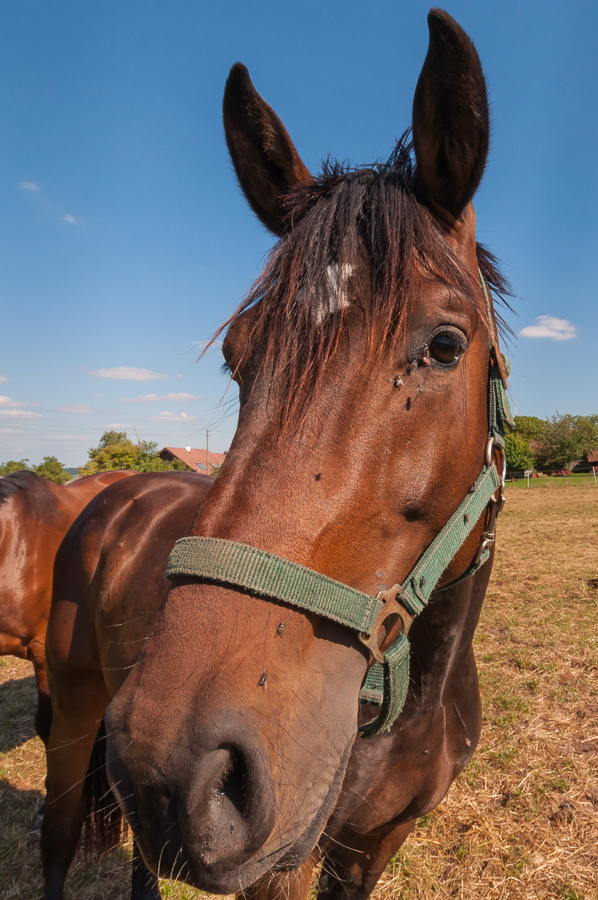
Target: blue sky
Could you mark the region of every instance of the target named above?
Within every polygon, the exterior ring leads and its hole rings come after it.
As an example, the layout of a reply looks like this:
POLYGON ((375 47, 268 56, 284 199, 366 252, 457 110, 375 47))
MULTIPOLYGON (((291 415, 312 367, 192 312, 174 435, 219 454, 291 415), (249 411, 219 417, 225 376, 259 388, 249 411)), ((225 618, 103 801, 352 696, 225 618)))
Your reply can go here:
MULTIPOLYGON (((116 428, 165 445, 205 446, 205 429, 209 427, 211 450, 227 449, 235 426, 234 388, 220 405, 227 388, 218 348, 197 364, 198 348, 231 313, 258 272, 273 241, 242 199, 228 160, 221 122, 221 98, 228 70, 237 59, 247 64, 257 88, 281 116, 306 164, 314 171, 327 154, 359 164, 387 157, 397 136, 409 125, 413 92, 427 48, 426 2, 310 0, 294 5, 266 0, 192 0, 75 0, 23 0, 0 5, 0 461, 56 455, 67 465, 80 465, 106 428, 116 428)), ((592 0, 530 2, 457 0, 446 7, 474 39, 482 60, 492 102, 493 140, 486 175, 477 196, 478 236, 499 256, 519 298, 510 325, 523 334, 512 348, 511 397, 519 414, 596 413, 598 297, 598 55, 598 5, 592 0)))

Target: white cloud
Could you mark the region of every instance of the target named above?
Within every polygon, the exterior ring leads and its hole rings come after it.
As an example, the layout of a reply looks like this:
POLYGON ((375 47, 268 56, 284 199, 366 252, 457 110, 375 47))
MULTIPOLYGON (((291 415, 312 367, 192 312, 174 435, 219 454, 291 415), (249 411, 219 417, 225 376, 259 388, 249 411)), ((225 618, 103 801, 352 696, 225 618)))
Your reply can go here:
POLYGON ((70 214, 66 214, 61 217, 62 221, 66 222, 70 224, 78 224, 78 220, 73 216, 70 214))
POLYGON ((5 418, 22 419, 44 418, 42 414, 36 413, 19 409, 4 409, 0 408, 0 418, 7 419, 5 418))
POLYGON ((34 404, 27 402, 22 402, 14 400, 7 396, 0 395, 0 407, 13 409, 30 407, 38 404, 34 404))
POLYGON ((543 315, 536 318, 537 324, 523 328, 520 332, 520 336, 531 338, 544 338, 559 341, 563 341, 573 339, 577 337, 577 330, 575 325, 567 320, 547 315, 543 315))
POLYGON ((154 372, 145 368, 123 367, 115 367, 113 368, 103 368, 92 371, 91 374, 97 377, 118 380, 144 381, 155 380, 166 380, 168 376, 154 372))
POLYGON ((92 413, 94 410, 90 405, 86 404, 67 404, 60 407, 56 408, 56 411, 69 413, 76 414, 85 414, 92 413))
POLYGON ((165 402, 169 401, 176 402, 180 402, 191 401, 201 399, 202 395, 194 395, 183 392, 177 393, 170 393, 166 395, 147 394, 133 398, 123 398, 121 402, 139 403, 154 402, 165 402))
POLYGON ((148 417, 150 421, 168 422, 177 423, 184 423, 182 422, 191 423, 197 421, 197 417, 192 415, 188 415, 185 413, 178 414, 167 411, 162 411, 157 415, 148 417))
POLYGON ((0 433, 5 434, 23 434, 26 432, 22 429, 6 427, 0 427, 0 433))
POLYGON ((5 383, 9 381, 9 380, 6 376, 0 375, 0 383, 5 383))
POLYGON ((44 440, 56 442, 71 441, 76 441, 85 443, 89 443, 90 439, 90 436, 76 435, 65 434, 63 435, 49 435, 44 437, 44 440))
POLYGON ((27 181, 22 181, 19 185, 20 189, 32 192, 39 192, 40 190, 39 186, 34 183, 27 181))

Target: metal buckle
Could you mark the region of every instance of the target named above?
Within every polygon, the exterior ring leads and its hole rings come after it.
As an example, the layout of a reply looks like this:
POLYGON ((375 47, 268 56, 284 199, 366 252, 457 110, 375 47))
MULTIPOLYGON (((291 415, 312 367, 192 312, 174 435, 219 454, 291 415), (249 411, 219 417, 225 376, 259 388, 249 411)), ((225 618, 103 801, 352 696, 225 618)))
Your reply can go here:
MULTIPOLYGON (((400 601, 401 591, 401 585, 397 584, 387 591, 381 591, 376 598, 383 601, 383 606, 369 636, 363 632, 358 634, 358 638, 363 645, 367 647, 374 659, 380 663, 384 663, 384 656, 380 649, 380 644, 378 638, 380 629, 391 616, 398 616, 402 624, 401 632, 407 636, 415 616, 408 612, 400 601)), ((398 623, 392 623, 391 628, 398 623)))
POLYGON ((495 532, 484 532, 482 539, 475 556, 473 562, 474 566, 479 563, 484 552, 489 546, 495 542, 495 532))
MULTIPOLYGON (((500 480, 500 487, 501 493, 503 493, 505 484, 507 467, 506 455, 504 449, 497 445, 496 449, 499 455, 500 465, 500 469, 497 467, 500 480)), ((493 454, 495 447, 495 441, 494 437, 490 437, 487 442, 485 454, 486 467, 490 468, 493 462, 493 454)))
POLYGON ((493 465, 493 453, 496 448, 499 456, 499 466, 497 466, 500 482, 497 492, 497 496, 493 497, 490 502, 494 504, 491 512, 490 519, 487 530, 483 533, 481 542, 474 558, 474 566, 479 563, 484 552, 489 546, 495 542, 496 534, 496 521, 498 516, 504 507, 506 500, 504 492, 507 466, 506 459, 506 455, 503 448, 495 445, 495 440, 493 436, 487 441, 485 459, 488 469, 493 465))

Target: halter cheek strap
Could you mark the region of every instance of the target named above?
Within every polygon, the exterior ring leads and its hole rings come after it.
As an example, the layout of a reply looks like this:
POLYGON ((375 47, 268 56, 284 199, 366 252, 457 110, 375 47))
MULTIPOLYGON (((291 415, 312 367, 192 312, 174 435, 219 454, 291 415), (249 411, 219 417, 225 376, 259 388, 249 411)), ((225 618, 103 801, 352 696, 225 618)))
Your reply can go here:
MULTIPOLYGON (((486 466, 461 505, 429 547, 403 583, 374 597, 286 559, 251 546, 220 538, 186 537, 177 541, 168 561, 166 578, 192 576, 240 587, 265 597, 326 617, 357 632, 360 640, 368 647, 375 661, 366 678, 361 695, 362 701, 381 704, 380 714, 363 734, 370 736, 389 729, 403 707, 408 687, 409 644, 407 635, 411 622, 425 607, 443 572, 475 526, 502 482, 493 462, 490 467, 486 466), (382 654, 377 645, 377 636, 385 621, 398 614, 403 622, 402 631, 389 649, 382 654)), ((478 569, 487 560, 489 552, 486 548, 475 565, 478 569)))
MULTIPOLYGON (((374 597, 289 560, 248 545, 224 539, 205 537, 185 537, 177 541, 167 563, 166 575, 168 579, 191 576, 239 587, 261 596, 328 618, 357 632, 359 640, 369 649, 373 661, 360 691, 360 701, 381 706, 378 716, 370 723, 360 729, 362 736, 369 738, 389 730, 403 708, 409 684, 409 643, 407 635, 413 619, 425 608, 443 573, 491 504, 490 522, 472 563, 461 577, 440 589, 446 589, 475 573, 487 560, 495 537, 494 529, 497 516, 504 504, 505 463, 504 448, 504 426, 511 423, 509 406, 494 343, 491 339, 492 361, 489 378, 489 429, 485 463, 479 476, 461 504, 426 550, 404 581, 374 597), (380 639, 385 623, 394 629, 398 619, 401 624, 401 631, 390 647, 382 652, 380 639), (496 450, 500 460, 500 472, 493 458, 496 450)), ((485 284, 482 278, 491 321, 490 303, 485 284)))

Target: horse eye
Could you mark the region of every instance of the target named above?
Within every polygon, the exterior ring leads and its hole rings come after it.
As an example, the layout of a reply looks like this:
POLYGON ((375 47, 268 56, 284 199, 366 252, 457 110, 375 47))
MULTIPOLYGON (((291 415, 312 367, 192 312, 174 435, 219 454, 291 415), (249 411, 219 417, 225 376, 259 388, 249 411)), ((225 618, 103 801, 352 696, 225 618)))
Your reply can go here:
POLYGON ((430 343, 428 349, 429 355, 437 362, 441 364, 447 365, 456 361, 464 349, 462 345, 453 334, 447 332, 438 334, 430 343))

